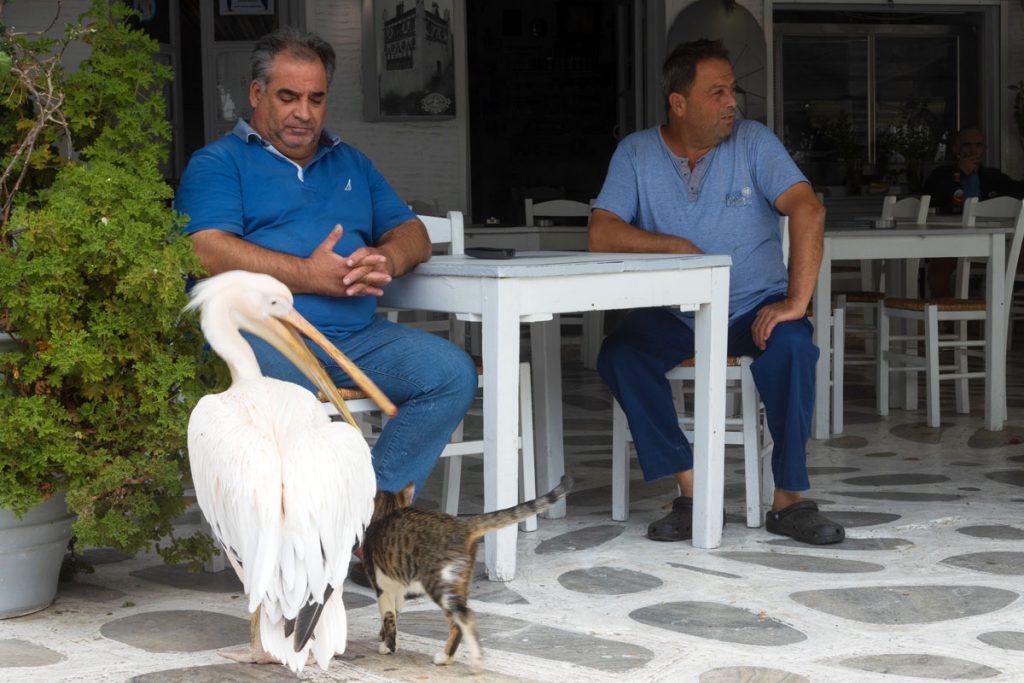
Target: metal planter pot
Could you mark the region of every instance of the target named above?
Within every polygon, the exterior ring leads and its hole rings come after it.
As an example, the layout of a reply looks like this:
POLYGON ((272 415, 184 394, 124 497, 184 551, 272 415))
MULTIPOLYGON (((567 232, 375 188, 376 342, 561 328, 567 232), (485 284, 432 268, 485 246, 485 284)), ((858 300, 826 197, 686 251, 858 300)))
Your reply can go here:
POLYGON ((60 567, 72 534, 71 528, 76 516, 69 513, 61 491, 29 511, 19 520, 10 510, 0 509, 0 618, 16 617, 44 609, 55 600, 60 567))

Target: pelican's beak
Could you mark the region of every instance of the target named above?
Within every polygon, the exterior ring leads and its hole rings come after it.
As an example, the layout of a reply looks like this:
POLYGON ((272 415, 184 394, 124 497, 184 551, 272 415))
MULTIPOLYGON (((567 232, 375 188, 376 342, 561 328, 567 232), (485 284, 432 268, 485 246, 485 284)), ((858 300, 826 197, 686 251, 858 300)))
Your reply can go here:
POLYGON ((370 379, 360 369, 296 311, 292 310, 288 314, 278 317, 269 317, 252 326, 252 330, 284 355, 330 400, 349 423, 356 427, 355 421, 333 381, 302 338, 302 333, 319 346, 349 375, 359 388, 369 397, 389 416, 397 415, 397 408, 370 379))

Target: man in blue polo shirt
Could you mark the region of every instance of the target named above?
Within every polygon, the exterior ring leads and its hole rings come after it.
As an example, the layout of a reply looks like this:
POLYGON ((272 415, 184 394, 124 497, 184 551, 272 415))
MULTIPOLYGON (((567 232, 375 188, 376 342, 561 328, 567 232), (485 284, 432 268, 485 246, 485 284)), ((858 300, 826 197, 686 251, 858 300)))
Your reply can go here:
MULTIPOLYGON (((431 244, 424 226, 400 199, 366 156, 323 128, 328 86, 336 62, 333 48, 319 37, 285 28, 259 39, 252 53, 253 80, 250 87, 251 121, 239 120, 232 133, 195 152, 185 170, 176 199, 176 209, 190 217, 186 230, 203 265, 210 274, 237 269, 268 273, 285 283, 295 295, 295 308, 355 362, 399 407, 398 415, 387 423, 371 453, 380 488, 395 491, 414 481, 419 492, 449 438, 474 398, 478 378, 472 361, 464 351, 438 336, 387 321, 375 315, 376 300, 388 283, 430 258, 431 244)), ((264 374, 313 388, 310 382, 275 349, 256 337, 249 336, 264 374)), ((309 345, 340 386, 354 386, 349 377, 315 345, 309 345)))
MULTIPOLYGON (((621 142, 613 156, 603 188, 595 202, 589 230, 589 246, 592 251, 730 254, 731 258, 728 354, 753 356, 752 373, 765 406, 768 424, 775 443, 772 459, 775 486, 774 501, 765 521, 768 531, 813 544, 835 543, 844 539, 844 529, 821 514, 813 501, 803 500, 800 493, 809 488, 805 453, 813 410, 815 367, 818 356, 806 314, 822 256, 824 211, 808 183, 776 137, 757 121, 736 120, 736 82, 727 52, 719 41, 702 40, 681 45, 667 58, 662 71, 669 123, 630 135, 621 142), (789 272, 784 264, 779 228, 779 213, 789 217, 791 245, 789 272)), ((682 494, 673 501, 671 513, 648 526, 648 538, 664 542, 692 538, 693 457, 690 445, 680 430, 666 371, 694 354, 693 316, 662 308, 634 311, 602 344, 597 368, 625 412, 646 481, 673 475, 682 494)))

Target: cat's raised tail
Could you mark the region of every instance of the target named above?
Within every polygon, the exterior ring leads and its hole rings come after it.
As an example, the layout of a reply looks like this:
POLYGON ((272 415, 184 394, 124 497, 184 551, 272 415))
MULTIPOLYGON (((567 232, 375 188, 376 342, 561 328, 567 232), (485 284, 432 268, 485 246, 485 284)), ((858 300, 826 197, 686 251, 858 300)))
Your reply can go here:
POLYGON ((496 511, 472 516, 464 520, 470 527, 469 539, 474 540, 483 536, 487 533, 519 522, 546 510, 563 498, 570 490, 574 483, 572 477, 568 475, 564 475, 557 486, 549 492, 533 500, 508 508, 496 511))

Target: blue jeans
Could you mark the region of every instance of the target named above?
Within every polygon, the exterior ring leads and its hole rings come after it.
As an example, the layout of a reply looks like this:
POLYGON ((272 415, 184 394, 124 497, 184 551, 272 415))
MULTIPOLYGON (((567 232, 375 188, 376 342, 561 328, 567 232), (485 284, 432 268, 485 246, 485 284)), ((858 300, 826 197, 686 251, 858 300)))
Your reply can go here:
MULTIPOLYGON (((692 450, 679 426, 670 385, 664 374, 683 360, 694 355, 694 333, 690 327, 667 309, 644 309, 631 312, 619 327, 604 340, 597 361, 598 372, 622 407, 628 421, 645 479, 650 481, 690 469, 694 466, 692 450)), ((787 491, 803 491, 809 488, 805 450, 810 433, 815 391, 815 367, 819 353, 812 341, 813 327, 807 318, 780 323, 774 329, 763 352, 753 344, 751 325, 759 309, 784 297, 776 295, 762 301, 751 311, 729 322, 727 354, 753 356, 752 375, 765 407, 768 426, 774 441, 772 464, 775 486, 787 491)))
MULTIPOLYGON (((419 493, 446 444, 473 401, 477 387, 477 373, 472 360, 461 348, 438 336, 377 317, 370 325, 360 331, 329 337, 330 341, 355 363, 399 408, 398 414, 388 421, 372 450, 373 464, 381 490, 396 491, 413 481, 419 493)), ((251 334, 246 334, 264 375, 304 386, 315 393, 315 387, 291 362, 270 345, 251 334)), ((355 387, 354 382, 315 344, 306 342, 338 386, 355 387)))

